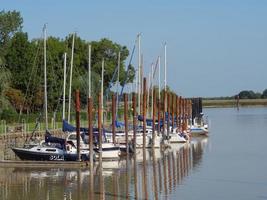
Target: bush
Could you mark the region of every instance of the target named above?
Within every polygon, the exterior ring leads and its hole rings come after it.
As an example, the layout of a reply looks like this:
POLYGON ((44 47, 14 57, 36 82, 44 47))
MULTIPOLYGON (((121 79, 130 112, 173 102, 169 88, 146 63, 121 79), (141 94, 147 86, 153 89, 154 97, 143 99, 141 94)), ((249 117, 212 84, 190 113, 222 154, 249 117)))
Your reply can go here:
POLYGON ((12 109, 3 109, 2 113, 0 115, 1 120, 4 120, 8 123, 15 122, 17 119, 17 115, 16 111, 15 111, 12 109))

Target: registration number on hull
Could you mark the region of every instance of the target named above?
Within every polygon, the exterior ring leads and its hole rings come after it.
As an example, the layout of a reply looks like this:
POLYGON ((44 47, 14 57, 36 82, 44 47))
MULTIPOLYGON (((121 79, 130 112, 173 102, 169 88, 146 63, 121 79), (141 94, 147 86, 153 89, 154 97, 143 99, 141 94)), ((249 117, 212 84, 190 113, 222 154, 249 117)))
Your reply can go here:
POLYGON ((55 160, 64 160, 63 156, 59 155, 51 155, 49 156, 49 160, 52 160, 50 161, 55 160))

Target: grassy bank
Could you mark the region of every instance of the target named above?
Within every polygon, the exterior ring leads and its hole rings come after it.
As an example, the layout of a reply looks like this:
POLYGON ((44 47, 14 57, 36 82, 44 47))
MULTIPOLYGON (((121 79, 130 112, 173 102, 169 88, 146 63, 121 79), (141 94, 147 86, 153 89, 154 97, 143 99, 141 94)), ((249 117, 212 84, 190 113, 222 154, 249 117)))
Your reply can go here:
MULTIPOLYGON (((237 102, 235 101, 237 100, 210 100, 207 99, 203 100, 203 107, 236 107, 237 102)), ((267 99, 240 99, 239 101, 239 105, 242 106, 267 106, 267 99)))

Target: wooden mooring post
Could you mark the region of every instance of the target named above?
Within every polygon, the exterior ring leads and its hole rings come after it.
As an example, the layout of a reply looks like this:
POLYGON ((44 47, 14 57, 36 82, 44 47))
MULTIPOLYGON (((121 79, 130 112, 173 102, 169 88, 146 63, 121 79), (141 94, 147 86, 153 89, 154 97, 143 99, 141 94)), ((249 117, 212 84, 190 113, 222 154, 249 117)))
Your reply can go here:
POLYGON ((99 162, 102 163, 102 101, 101 94, 99 94, 98 97, 98 129, 99 139, 98 144, 99 142, 98 146, 99 144, 99 162))
POLYGON ((160 129, 161 131, 160 127, 161 117, 161 105, 160 98, 158 98, 158 103, 157 101, 158 107, 158 126, 157 129, 159 135, 160 133, 160 129))
POLYGON ((171 113, 172 111, 172 133, 174 129, 174 125, 176 124, 174 124, 175 120, 175 111, 174 113, 175 109, 175 99, 176 101, 175 96, 176 95, 172 94, 172 108, 171 113))
POLYGON ((166 135, 165 127, 166 117, 166 99, 167 95, 166 97, 166 92, 164 89, 163 103, 163 130, 162 135, 163 133, 163 139, 166 135))
POLYGON ((128 97, 126 93, 123 95, 124 99, 124 115, 125 131, 125 135, 126 151, 127 156, 129 153, 129 149, 128 134, 128 97))
POLYGON ((143 81, 143 149, 147 148, 146 147, 146 108, 147 110, 146 105, 146 94, 147 96, 146 87, 146 78, 144 78, 143 81))
POLYGON ((155 94, 156 96, 156 92, 157 91, 153 90, 153 95, 154 99, 153 97, 153 103, 152 101, 153 105, 152 120, 152 146, 154 149, 155 141, 155 122, 156 108, 156 98, 155 94))
POLYGON ((182 98, 180 95, 179 100, 178 104, 179 102, 179 129, 183 128, 182 127, 182 98))
POLYGON ((179 98, 176 94, 176 111, 175 109, 176 113, 176 126, 178 130, 179 124, 179 113, 178 115, 179 111, 179 105, 178 100, 179 102, 179 98))
POLYGON ((167 124, 167 137, 169 141, 170 135, 169 137, 170 131, 170 118, 171 120, 170 108, 171 104, 170 106, 171 100, 170 102, 171 98, 171 94, 169 92, 167 95, 168 99, 167 97, 167 110, 168 116, 167 121, 168 119, 167 124))
POLYGON ((76 132, 77 148, 77 161, 80 161, 80 156, 81 158, 80 151, 80 94, 79 90, 76 90, 76 132))
POLYGON ((115 138, 116 132, 115 125, 116 121, 115 123, 116 119, 116 98, 114 94, 112 96, 112 140, 114 145, 116 144, 116 140, 115 138))
POLYGON ((134 152, 136 155, 136 130, 137 120, 136 105, 136 95, 137 94, 133 93, 132 97, 132 101, 133 117, 133 138, 134 152))

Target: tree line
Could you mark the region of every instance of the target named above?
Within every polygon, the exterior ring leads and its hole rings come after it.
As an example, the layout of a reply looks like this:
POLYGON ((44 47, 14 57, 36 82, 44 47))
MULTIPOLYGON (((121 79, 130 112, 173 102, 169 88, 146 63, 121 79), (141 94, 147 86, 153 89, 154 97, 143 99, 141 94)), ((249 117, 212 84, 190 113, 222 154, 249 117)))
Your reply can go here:
POLYGON ((262 93, 260 92, 255 92, 252 90, 243 90, 241 91, 237 94, 232 96, 228 96, 214 97, 205 98, 203 99, 218 100, 225 100, 238 99, 236 98, 243 99, 267 99, 267 89, 264 89, 262 93))
MULTIPOLYGON (((23 25, 23 19, 19 11, 6 11, 2 10, 0 13, 0 117, 2 112, 31 113, 38 112, 43 109, 44 79, 44 53, 43 49, 44 43, 43 38, 35 38, 30 40, 27 33, 22 31, 23 25)), ((133 82, 135 71, 132 65, 129 66, 128 74, 126 74, 127 68, 125 61, 129 55, 129 51, 127 47, 114 42, 106 38, 101 39, 98 41, 87 41, 75 34, 74 56, 73 65, 73 81, 72 88, 81 90, 81 100, 83 105, 86 105, 88 89, 88 47, 91 43, 92 95, 95 100, 100 90, 101 66, 103 57, 105 62, 104 88, 108 89, 110 85, 114 84, 117 79, 110 82, 117 65, 119 51, 120 53, 120 85, 133 82)), ((53 36, 47 37, 47 79, 48 101, 48 107, 49 111, 53 111, 57 109, 62 100, 63 88, 63 56, 66 51, 67 55, 67 80, 69 80, 72 42, 73 34, 69 34, 64 38, 60 38, 53 36)))

